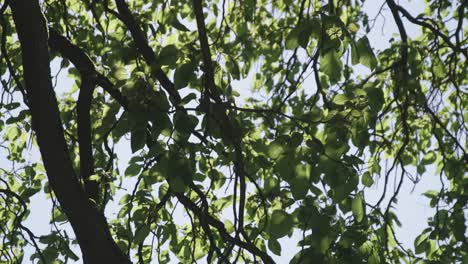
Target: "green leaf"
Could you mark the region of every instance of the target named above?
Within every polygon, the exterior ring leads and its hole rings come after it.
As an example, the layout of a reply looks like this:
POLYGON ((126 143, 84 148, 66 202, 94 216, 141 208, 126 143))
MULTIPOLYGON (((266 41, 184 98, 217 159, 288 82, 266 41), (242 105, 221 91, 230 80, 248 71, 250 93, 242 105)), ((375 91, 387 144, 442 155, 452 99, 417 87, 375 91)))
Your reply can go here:
POLYGON ((349 101, 348 97, 346 95, 342 94, 338 94, 334 97, 333 102, 334 103, 338 105, 343 105, 348 101, 349 101))
POLYGON ((143 127, 140 127, 133 129, 131 133, 131 147, 132 153, 134 153, 139 150, 143 148, 145 144, 146 140, 146 132, 143 127))
POLYGON ((64 222, 68 220, 68 219, 65 213, 61 210, 57 208, 54 208, 53 213, 54 218, 52 219, 55 220, 57 222, 64 222))
POLYGON ((453 225, 452 223, 453 229, 452 227, 453 231, 452 232, 456 240, 463 242, 466 239, 465 232, 467 228, 466 224, 465 223, 465 218, 462 211, 457 214, 454 214, 453 217, 453 225))
POLYGON ((157 171, 157 167, 155 166, 148 170, 145 170, 142 174, 144 182, 149 186, 150 186, 156 183, 160 182, 164 180, 164 177, 157 171))
POLYGON ((134 176, 138 175, 141 169, 141 165, 135 163, 131 163, 126 169, 125 171, 125 175, 128 176, 134 176))
POLYGON ((285 180, 291 179, 294 176, 295 168, 297 161, 293 159, 294 158, 287 156, 285 156, 281 158, 276 162, 274 167, 276 171, 281 178, 285 180))
POLYGON ((172 178, 168 178, 167 180, 172 190, 176 192, 181 192, 181 193, 185 192, 186 185, 184 181, 181 177, 170 177, 172 178))
POLYGON ((359 193, 353 198, 352 203, 352 212, 357 222, 361 222, 363 219, 364 215, 363 200, 362 195, 363 194, 359 193))
POLYGON ((367 187, 371 187, 373 185, 374 181, 370 173, 369 172, 365 172, 362 177, 362 184, 367 187))
POLYGON ((184 63, 186 64, 182 64, 179 68, 177 68, 174 74, 174 81, 175 87, 176 89, 180 89, 185 87, 188 85, 191 78, 194 74, 196 68, 194 64, 192 63, 184 63))
POLYGON ((66 254, 66 256, 70 258, 75 261, 78 261, 79 259, 79 257, 71 250, 69 246, 64 246, 64 250, 66 254))
POLYGON ((176 18, 173 18, 171 24, 173 27, 177 29, 185 32, 189 32, 190 30, 184 25, 176 18))
POLYGON ((352 61, 353 65, 360 63, 365 66, 371 69, 372 71, 377 65, 377 60, 373 51, 370 45, 368 38, 364 36, 355 43, 356 44, 352 46, 352 61))
POLYGON ((326 252, 329 248, 330 244, 330 240, 329 237, 325 235, 326 236, 323 236, 320 240, 320 250, 322 254, 326 253, 326 252))
POLYGON ((297 200, 304 199, 309 189, 310 184, 309 180, 310 176, 310 171, 311 169, 309 164, 300 164, 295 167, 295 177, 289 181, 290 183, 291 190, 293 197, 297 200))
POLYGON ((170 108, 170 104, 167 97, 165 93, 161 91, 156 91, 152 94, 152 98, 153 106, 152 111, 153 113, 156 112, 159 114, 162 112, 166 112, 170 108))
POLYGON ((176 46, 174 45, 169 45, 162 48, 159 54, 158 61, 160 65, 166 65, 175 66, 176 64, 178 54, 178 50, 176 46))
POLYGON ((373 112, 377 112, 382 108, 384 101, 385 103, 384 95, 382 89, 373 87, 369 87, 366 91, 370 107, 373 112))
POLYGON ((296 29, 291 30, 291 31, 287 36, 285 41, 285 45, 286 49, 291 50, 292 50, 296 49, 299 45, 299 34, 301 33, 300 30, 296 29))
POLYGON ((125 67, 121 66, 118 66, 114 68, 113 75, 117 80, 124 80, 128 78, 128 75, 126 70, 125 67))
POLYGON ((416 238, 414 242, 415 252, 416 254, 420 254, 426 251, 426 247, 428 246, 427 242, 428 238, 426 234, 421 234, 416 238))
POLYGON ((160 160, 161 165, 165 168, 162 168, 162 173, 166 178, 172 190, 176 192, 184 192, 187 185, 191 183, 193 180, 192 178, 194 173, 191 168, 188 160, 174 155, 169 156, 160 160))
POLYGON ((58 248, 52 247, 47 247, 46 249, 42 251, 42 255, 44 258, 46 262, 47 263, 42 263, 44 264, 48 263, 47 264, 51 263, 54 264, 57 259, 59 255, 59 253, 58 248))
MULTIPOLYGON (((241 79, 241 75, 238 63, 234 60, 229 59, 229 60, 226 61, 226 66, 228 70, 228 71, 234 79, 239 80, 241 79)), ((234 90, 233 92, 235 92, 234 90)))
POLYGON ((371 241, 365 241, 358 249, 361 254, 367 256, 368 256, 372 253, 373 249, 373 245, 371 241))
POLYGON ((9 140, 7 141, 12 141, 16 139, 20 136, 21 132, 19 128, 16 126, 9 126, 6 131, 4 135, 4 139, 9 140))
POLYGON ((269 239, 268 242, 268 248, 276 255, 281 256, 281 246, 277 239, 269 239))
POLYGON ((150 157, 156 157, 165 153, 165 149, 164 145, 161 144, 163 143, 157 142, 156 143, 152 145, 147 154, 150 157))
POLYGON ((143 242, 148 235, 150 231, 150 229, 149 225, 143 225, 136 231, 134 239, 134 243, 138 245, 139 244, 143 242))
POLYGON ((283 153, 284 152, 284 148, 283 145, 277 142, 272 142, 268 147, 268 154, 271 159, 276 159, 280 157, 283 153))
POLYGON ((309 189, 309 182, 307 178, 295 178, 290 181, 290 185, 292 196, 293 194, 294 199, 298 200, 303 199, 305 198, 307 193, 309 189))
POLYGON ((161 184, 158 190, 159 198, 160 199, 168 193, 169 189, 169 185, 166 183, 162 183, 164 184, 161 184))
POLYGON ((381 262, 381 261, 376 250, 373 250, 373 252, 368 259, 368 263, 371 264, 380 264, 381 262))
POLYGON ((339 53, 334 51, 335 50, 331 50, 326 53, 321 55, 320 62, 320 71, 327 75, 330 79, 331 82, 334 83, 338 82, 341 78, 342 74, 342 64, 339 53))
POLYGON ((265 193, 274 192, 279 192, 279 182, 277 178, 275 177, 269 177, 264 180, 264 185, 263 190, 264 188, 265 193))
POLYGON ((8 110, 12 110, 18 108, 20 105, 20 103, 16 102, 11 102, 13 103, 5 104, 3 107, 8 110))
POLYGON ((427 190, 424 194, 423 192, 423 195, 431 199, 434 199, 438 197, 440 193, 438 192, 440 191, 430 190, 428 192, 427 190))
POLYGON ((89 179, 89 180, 99 182, 101 180, 101 176, 97 174, 94 174, 90 176, 89 179))
POLYGON ((272 214, 269 221, 269 233, 271 238, 275 239, 283 237, 287 235, 292 232, 292 229, 294 225, 294 221, 291 215, 283 211, 279 210, 275 210, 272 214))
POLYGON ((195 117, 182 112, 177 112, 174 116, 174 124, 176 129, 184 133, 190 133, 195 128, 198 123, 198 118, 195 117))
POLYGON ((290 32, 287 36, 285 42, 285 48, 289 50, 294 50, 300 46, 306 50, 311 34, 319 34, 320 23, 319 19, 312 18, 314 19, 304 19, 293 29, 290 32))
POLYGON ((304 250, 300 250, 291 260, 288 264, 297 264, 326 263, 324 260, 324 255, 319 252, 319 251, 314 248, 316 247, 306 247, 304 250))

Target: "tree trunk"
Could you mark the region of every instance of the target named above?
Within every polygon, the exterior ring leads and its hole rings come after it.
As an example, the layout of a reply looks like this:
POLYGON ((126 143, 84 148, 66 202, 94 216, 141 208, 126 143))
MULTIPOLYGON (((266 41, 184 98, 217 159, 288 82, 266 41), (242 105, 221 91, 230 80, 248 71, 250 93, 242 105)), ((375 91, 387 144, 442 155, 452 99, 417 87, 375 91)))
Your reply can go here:
POLYGON ((33 129, 35 133, 49 181, 50 186, 67 216, 75 233, 81 249, 84 263, 130 263, 129 259, 117 246, 112 238, 105 218, 88 198, 81 185, 75 176, 65 140, 57 102, 52 86, 50 75, 47 26, 46 21, 40 9, 38 0, 29 1, 25 0, 9 1, 21 46, 24 75, 28 99, 30 103, 33 129))

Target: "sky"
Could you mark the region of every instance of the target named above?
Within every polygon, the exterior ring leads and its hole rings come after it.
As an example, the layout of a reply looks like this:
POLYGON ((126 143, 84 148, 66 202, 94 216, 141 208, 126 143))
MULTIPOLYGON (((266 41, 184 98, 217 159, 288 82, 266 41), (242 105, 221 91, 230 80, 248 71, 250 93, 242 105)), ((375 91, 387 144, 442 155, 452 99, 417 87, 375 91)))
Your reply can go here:
MULTIPOLYGON (((407 247, 412 248, 414 239, 426 226, 426 220, 434 213, 428 204, 428 199, 421 194, 429 189, 440 190, 439 178, 434 169, 430 169, 424 174, 419 183, 415 186, 407 178, 403 185, 395 209, 403 226, 396 230, 397 239, 407 247)), ((51 209, 51 201, 46 199, 44 194, 40 193, 33 198, 30 205, 31 213, 24 224, 39 236, 50 233, 49 217, 51 209)), ((389 39, 395 36, 398 31, 388 9, 385 5, 381 16, 377 17, 375 29, 368 36, 372 47, 382 50, 389 46, 389 39)), ((300 249, 295 245, 300 237, 296 232, 291 238, 284 238, 280 240, 283 249, 282 256, 272 255, 277 263, 287 263, 293 255, 300 249)), ((121 173, 126 168, 126 164, 131 154, 129 142, 120 142, 116 147, 116 151, 119 155, 121 173)), ((382 180, 375 179, 377 184, 365 192, 368 203, 374 204, 381 195, 383 184, 382 180)), ((59 75, 57 89, 57 93, 69 90, 74 82, 68 77, 66 71, 62 71, 59 75)), ((371 18, 375 16, 384 2, 373 0, 365 2, 364 9, 371 18)), ((421 12, 423 7, 423 1, 399 1, 404 6, 415 16, 421 12)), ((251 84, 249 78, 233 84, 234 88, 242 94, 249 95, 251 84)), ((405 22, 410 37, 418 36, 418 28, 405 22)), ((6 164, 6 155, 0 149, 0 168, 6 164)), ((30 154, 30 160, 37 160, 39 156, 37 150, 33 150, 30 154)), ((176 221, 183 221, 188 219, 180 211, 176 216, 176 221)), ((59 64, 56 60, 51 66, 53 75, 58 71, 59 64)), ((368 73, 366 67, 356 66, 363 74, 368 73)), ((313 79, 307 79, 304 84, 314 86, 313 79)), ((65 224, 67 233, 73 234, 69 224, 65 224)), ((28 247, 26 255, 31 254, 33 249, 28 247)), ((79 248, 75 248, 74 252, 80 256, 79 248)), ((106 214, 115 214, 111 208, 106 214)), ((389 187, 393 191, 393 181, 389 187)), ((129 182, 129 187, 134 186, 129 182)), ((26 261, 30 257, 25 257, 26 261)))

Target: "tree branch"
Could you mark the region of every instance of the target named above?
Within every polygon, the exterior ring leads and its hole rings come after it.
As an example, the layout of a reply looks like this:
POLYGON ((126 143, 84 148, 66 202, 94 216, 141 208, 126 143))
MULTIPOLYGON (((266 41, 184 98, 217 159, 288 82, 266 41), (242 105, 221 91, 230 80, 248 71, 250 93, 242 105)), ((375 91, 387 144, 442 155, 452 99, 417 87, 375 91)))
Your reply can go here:
POLYGON ((62 54, 62 56, 66 58, 72 62, 79 72, 87 75, 94 76, 96 83, 112 96, 125 110, 128 110, 128 99, 121 94, 119 90, 115 89, 111 81, 106 77, 97 71, 95 65, 88 55, 79 47, 70 42, 67 38, 59 34, 55 29, 49 28, 49 38, 48 43, 52 50, 54 50, 62 54))
POLYGON ((46 21, 39 5, 39 1, 15 0, 10 3, 19 41, 21 45, 25 84, 28 92, 27 96, 31 105, 32 126, 35 133, 50 185, 68 218, 79 242, 82 252, 84 263, 130 263, 128 259, 117 246, 113 240, 105 219, 89 199, 74 175, 74 171, 65 140, 57 102, 50 78, 49 56, 47 43, 48 39, 46 21))
POLYGON ((392 11, 392 13, 398 11, 402 13, 411 23, 416 24, 424 28, 426 28, 430 30, 434 35, 439 37, 443 39, 446 44, 452 49, 457 52, 460 52, 466 57, 464 58, 468 58, 468 50, 463 48, 459 47, 451 42, 450 38, 432 25, 424 21, 422 21, 414 17, 405 9, 402 6, 398 5, 392 0, 393 1, 387 1, 388 4, 392 11), (389 3, 393 2, 393 4, 389 3))
POLYGON ((211 98, 218 103, 222 102, 221 101, 218 94, 214 80, 214 69, 213 64, 211 60, 211 54, 207 36, 206 28, 205 24, 204 19, 203 9, 201 0, 193 0, 194 11, 196 19, 197 26, 200 43, 203 61, 205 77, 206 84, 208 85, 208 90, 211 98))
POLYGON ((259 249, 255 245, 243 241, 238 238, 232 237, 227 231, 223 223, 208 214, 203 213, 203 211, 193 202, 188 198, 181 193, 177 193, 175 194, 178 199, 185 207, 189 209, 199 218, 201 222, 208 224, 213 227, 217 229, 220 234, 225 240, 235 244, 240 247, 247 250, 254 255, 260 257, 264 263, 275 263, 271 257, 265 252, 259 249))
POLYGON ((139 51, 147 63, 152 69, 153 74, 160 83, 165 91, 169 93, 171 101, 177 106, 181 99, 181 98, 173 83, 162 70, 156 59, 156 55, 149 45, 146 37, 144 33, 141 29, 139 24, 132 14, 127 5, 125 0, 115 0, 116 5, 120 15, 118 18, 123 22, 130 32, 132 36, 139 51))
POLYGON ((95 85, 94 77, 81 73, 81 83, 79 95, 77 103, 77 126, 80 160, 80 173, 85 186, 85 190, 89 197, 98 203, 99 195, 99 186, 97 181, 88 179, 94 174, 94 159, 92 151, 92 131, 90 111, 93 97, 93 93, 95 85))

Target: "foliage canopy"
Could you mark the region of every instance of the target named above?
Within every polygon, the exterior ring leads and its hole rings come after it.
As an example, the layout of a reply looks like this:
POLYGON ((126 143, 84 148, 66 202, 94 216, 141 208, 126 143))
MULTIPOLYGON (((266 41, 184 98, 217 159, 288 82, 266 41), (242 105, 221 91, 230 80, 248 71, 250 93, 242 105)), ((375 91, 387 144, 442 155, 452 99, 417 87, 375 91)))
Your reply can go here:
POLYGON ((22 263, 27 243, 36 249, 31 259, 40 263, 62 263, 79 259, 73 241, 79 244, 84 263, 167 263, 172 260, 229 263, 274 263, 274 255, 282 255, 282 237, 298 236, 297 254, 290 258, 291 263, 468 263, 467 219, 468 181, 466 174, 468 55, 467 1, 427 0, 422 14, 414 14, 392 0, 383 1, 376 18, 368 16, 361 0, 280 0, 276 1, 254 0, 214 1, 70 0, 4 0, 1 9, 1 84, 0 125, 2 140, 0 187, 0 263, 22 263), (415 238, 414 248, 402 245, 394 231, 400 224, 398 211, 394 209, 402 185, 415 184, 423 177, 439 177, 442 188, 426 190, 427 200, 435 215, 426 221, 427 228, 415 238), (37 236, 23 224, 29 213, 29 202, 43 191, 53 203, 49 234, 37 236), (397 33, 383 50, 376 49, 370 35, 379 29, 374 26, 379 16, 386 16, 386 23, 397 25, 397 33), (59 65, 73 81, 73 86, 65 89, 61 79, 51 74, 50 65, 59 65), (367 193, 378 182, 382 187, 378 200, 370 202, 367 193), (30 159, 29 152, 40 149, 42 160, 30 159), (66 233, 61 223, 69 222, 75 234, 66 233), (131 156, 127 165, 120 162, 126 156, 131 156), (66 91, 56 98, 54 90, 66 91), (418 29, 410 35, 409 28, 418 29))

